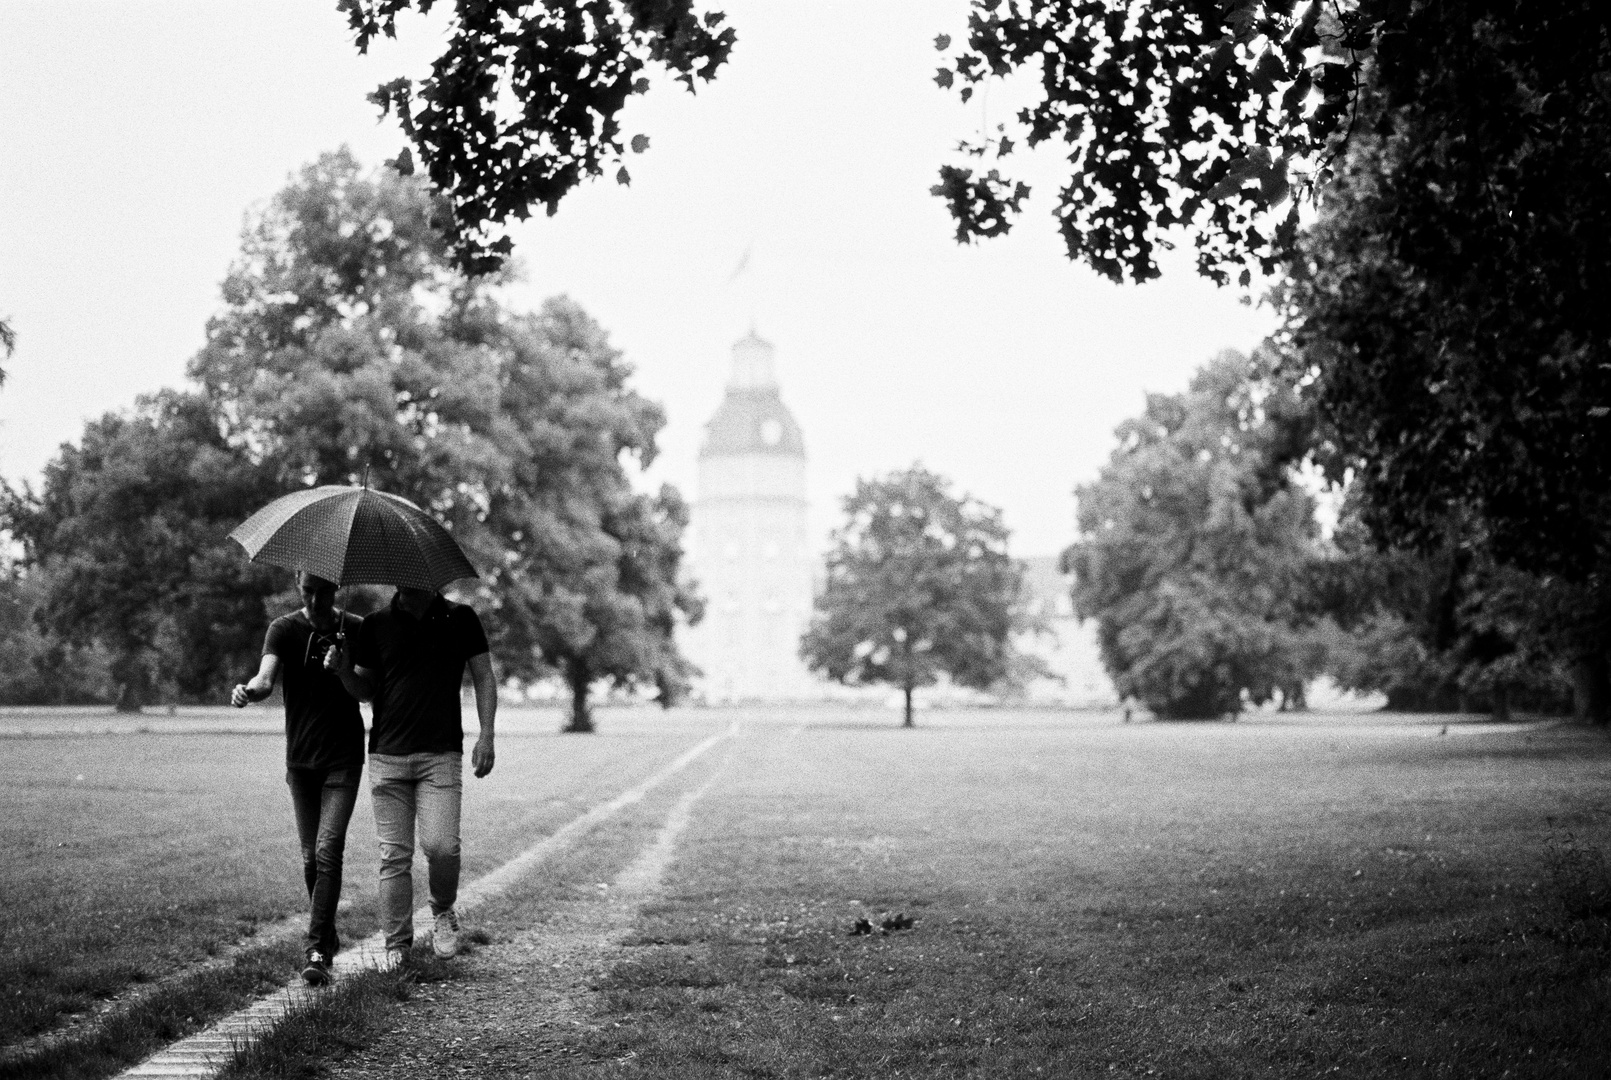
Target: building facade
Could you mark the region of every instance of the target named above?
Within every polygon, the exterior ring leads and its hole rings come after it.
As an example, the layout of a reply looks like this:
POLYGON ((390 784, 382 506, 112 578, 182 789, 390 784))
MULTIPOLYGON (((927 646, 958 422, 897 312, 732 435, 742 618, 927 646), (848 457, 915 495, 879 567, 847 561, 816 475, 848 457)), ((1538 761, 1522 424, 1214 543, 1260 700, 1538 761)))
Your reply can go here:
POLYGON ((732 346, 732 372, 721 404, 708 424, 699 456, 697 486, 689 530, 688 565, 707 604, 703 621, 685 633, 685 654, 703 673, 695 682, 696 693, 713 702, 797 700, 821 695, 821 686, 798 658, 799 640, 811 616, 814 558, 809 536, 805 446, 800 427, 782 401, 776 376, 774 347, 752 332, 732 346))

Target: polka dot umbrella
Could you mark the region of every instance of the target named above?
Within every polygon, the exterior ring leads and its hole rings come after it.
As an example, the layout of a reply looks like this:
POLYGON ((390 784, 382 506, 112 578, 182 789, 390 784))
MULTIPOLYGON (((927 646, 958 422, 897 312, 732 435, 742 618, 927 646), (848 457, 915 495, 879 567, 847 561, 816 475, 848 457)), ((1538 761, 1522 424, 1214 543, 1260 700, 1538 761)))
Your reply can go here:
POLYGON ((228 535, 255 561, 288 569, 308 571, 337 584, 387 584, 435 590, 457 579, 479 576, 452 535, 435 518, 407 499, 364 487, 329 485, 290 493, 260 509, 228 535))

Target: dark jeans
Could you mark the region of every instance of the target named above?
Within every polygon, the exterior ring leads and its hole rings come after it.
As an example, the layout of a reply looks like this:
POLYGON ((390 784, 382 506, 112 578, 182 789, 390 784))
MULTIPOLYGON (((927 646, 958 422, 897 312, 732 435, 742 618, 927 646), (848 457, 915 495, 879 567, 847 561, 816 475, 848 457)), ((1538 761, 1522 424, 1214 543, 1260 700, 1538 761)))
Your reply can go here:
POLYGON ((335 916, 340 897, 346 832, 357 799, 361 765, 332 769, 288 767, 286 780, 292 796, 302 855, 305 880, 311 903, 311 911, 306 946, 323 951, 327 959, 333 957, 339 948, 335 925, 335 916))

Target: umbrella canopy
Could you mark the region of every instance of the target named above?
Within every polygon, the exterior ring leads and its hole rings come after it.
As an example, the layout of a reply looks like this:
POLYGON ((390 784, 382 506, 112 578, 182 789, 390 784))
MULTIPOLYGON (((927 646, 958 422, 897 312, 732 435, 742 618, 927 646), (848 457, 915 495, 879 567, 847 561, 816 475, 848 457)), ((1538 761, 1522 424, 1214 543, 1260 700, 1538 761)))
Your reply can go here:
POLYGON ((479 576, 451 534, 435 518, 407 499, 363 487, 329 485, 290 493, 263 507, 229 534, 255 562, 310 572, 337 584, 388 584, 436 590, 457 579, 479 576))

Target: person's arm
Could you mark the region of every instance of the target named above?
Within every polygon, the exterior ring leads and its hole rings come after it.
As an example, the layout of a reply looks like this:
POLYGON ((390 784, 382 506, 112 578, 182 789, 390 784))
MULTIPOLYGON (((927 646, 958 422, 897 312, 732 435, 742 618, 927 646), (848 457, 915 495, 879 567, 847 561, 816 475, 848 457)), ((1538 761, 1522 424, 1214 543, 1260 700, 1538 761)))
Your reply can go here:
POLYGON ((480 733, 473 749, 471 759, 474 774, 478 779, 487 775, 492 771, 495 762, 494 731, 497 706, 497 682, 490 652, 483 652, 469 658, 468 662, 475 693, 480 733))
POLYGON ((343 637, 326 653, 324 667, 338 676, 346 691, 359 702, 368 703, 373 701, 376 683, 375 673, 372 669, 353 664, 349 642, 343 637))
POLYGON ((235 685, 230 696, 230 702, 234 707, 243 708, 247 703, 262 701, 271 694, 276 680, 279 667, 279 657, 273 654, 263 654, 259 670, 247 683, 235 685))

